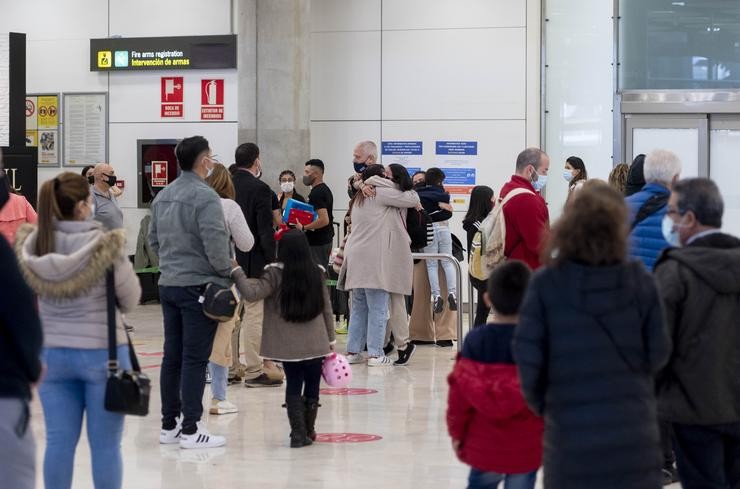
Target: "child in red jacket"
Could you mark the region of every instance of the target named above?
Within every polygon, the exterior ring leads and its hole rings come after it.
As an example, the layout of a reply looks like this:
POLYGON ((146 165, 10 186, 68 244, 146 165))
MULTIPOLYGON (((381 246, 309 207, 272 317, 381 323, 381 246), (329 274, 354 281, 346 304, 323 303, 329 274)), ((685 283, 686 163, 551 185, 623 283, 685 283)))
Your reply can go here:
POLYGON ((542 459, 543 421, 529 410, 523 397, 511 347, 519 310, 530 276, 530 269, 521 261, 510 261, 493 270, 484 299, 495 311, 495 322, 471 331, 466 337, 462 351, 448 380, 450 388, 448 400, 447 423, 454 450, 461 461, 471 466, 468 489, 495 489, 503 481, 506 489, 533 489, 542 459))

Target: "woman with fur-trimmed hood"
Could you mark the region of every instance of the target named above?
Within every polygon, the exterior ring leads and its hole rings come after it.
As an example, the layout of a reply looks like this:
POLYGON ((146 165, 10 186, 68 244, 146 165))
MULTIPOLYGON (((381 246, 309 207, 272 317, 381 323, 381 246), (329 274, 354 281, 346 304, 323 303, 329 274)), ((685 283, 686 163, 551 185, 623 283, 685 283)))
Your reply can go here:
MULTIPOLYGON (((123 230, 105 231, 98 222, 91 219, 94 214, 94 204, 86 178, 77 174, 66 172, 43 184, 39 197, 38 227, 26 225, 17 232, 16 253, 25 279, 37 295, 44 333, 42 360, 47 367, 47 374, 39 389, 46 425, 46 449, 43 472, 46 487, 71 488, 75 451, 85 414, 95 485, 120 488, 122 483, 122 460, 120 450, 124 416, 104 410, 104 399, 107 376, 107 326, 106 271, 113 267, 118 310, 125 313, 137 305, 142 291, 131 264, 125 254, 125 235, 123 230)), ((117 311, 118 360, 121 368, 130 369, 129 351, 121 318, 117 311)))

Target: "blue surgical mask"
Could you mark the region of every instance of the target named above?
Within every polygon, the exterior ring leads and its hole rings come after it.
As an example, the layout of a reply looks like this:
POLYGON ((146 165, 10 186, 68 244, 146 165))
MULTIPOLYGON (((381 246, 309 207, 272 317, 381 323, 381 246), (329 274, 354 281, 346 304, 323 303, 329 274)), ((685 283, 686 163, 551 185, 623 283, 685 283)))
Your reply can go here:
POLYGON ((676 247, 681 247, 680 237, 673 220, 667 215, 664 215, 662 222, 662 234, 664 238, 671 246, 676 247))
POLYGON ((564 178, 566 182, 570 182, 573 178, 574 176, 572 171, 570 170, 564 170, 563 174, 563 178, 564 178))
POLYGON ((539 192, 546 186, 547 180, 548 175, 543 175, 538 173, 538 178, 537 180, 532 182, 532 184, 535 190, 539 192))
POLYGON ((365 163, 361 163, 353 162, 354 169, 356 173, 361 173, 367 168, 367 164, 365 163))

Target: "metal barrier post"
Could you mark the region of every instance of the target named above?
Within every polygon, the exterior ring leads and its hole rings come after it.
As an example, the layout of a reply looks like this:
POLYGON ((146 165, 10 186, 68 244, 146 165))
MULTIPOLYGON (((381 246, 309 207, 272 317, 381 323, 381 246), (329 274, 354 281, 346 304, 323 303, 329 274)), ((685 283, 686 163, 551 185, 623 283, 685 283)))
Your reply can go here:
POLYGON ((470 276, 468 276, 468 293, 469 315, 469 332, 474 328, 475 316, 475 290, 470 279, 470 276))
MULTIPOLYGON (((435 259, 449 261, 453 263, 456 271, 456 285, 458 293, 458 303, 462 289, 462 269, 459 262, 450 254, 424 253, 412 253, 412 257, 415 259, 422 260, 435 259)), ((457 313, 457 348, 459 352, 462 348, 463 336, 463 317, 462 304, 458 304, 457 313)))

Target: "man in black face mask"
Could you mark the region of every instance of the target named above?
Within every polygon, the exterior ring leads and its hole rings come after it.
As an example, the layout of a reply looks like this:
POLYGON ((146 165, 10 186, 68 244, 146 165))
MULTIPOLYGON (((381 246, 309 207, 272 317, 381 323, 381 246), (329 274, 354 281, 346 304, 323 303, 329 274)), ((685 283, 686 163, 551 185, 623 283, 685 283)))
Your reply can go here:
POLYGON ((117 179, 114 169, 108 163, 100 163, 94 168, 93 173, 94 184, 92 190, 95 206, 94 219, 102 223, 106 229, 110 230, 123 228, 123 214, 115 196, 110 189, 115 186, 117 179))
POLYGON ((348 179, 348 194, 351 200, 358 190, 361 182, 361 174, 367 166, 370 166, 378 163, 377 145, 371 141, 364 141, 359 143, 358 143, 353 152, 353 160, 354 174, 348 179))
POLYGON ((334 236, 333 221, 333 195, 330 189, 324 182, 324 163, 319 159, 312 159, 305 163, 303 181, 304 185, 311 187, 311 191, 308 197, 308 203, 314 206, 314 209, 318 215, 317 219, 309 225, 303 226, 297 223, 296 227, 305 231, 315 263, 323 267, 327 266, 332 247, 332 241, 334 236))

